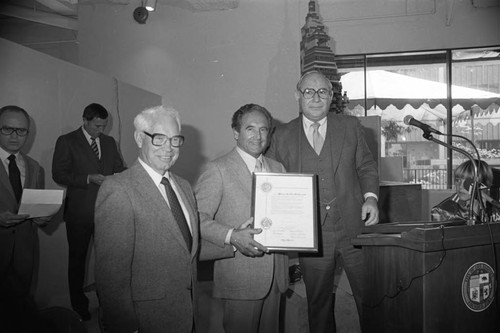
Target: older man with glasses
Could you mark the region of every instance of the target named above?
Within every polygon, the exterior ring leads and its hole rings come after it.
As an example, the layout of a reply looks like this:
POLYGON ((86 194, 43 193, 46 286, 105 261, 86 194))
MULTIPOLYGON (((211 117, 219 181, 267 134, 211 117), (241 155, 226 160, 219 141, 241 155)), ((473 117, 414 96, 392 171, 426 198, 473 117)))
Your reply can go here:
POLYGON ((135 132, 133 136, 140 151, 138 160, 131 168, 104 181, 98 193, 95 218, 96 284, 106 329, 108 333, 144 332, 155 333, 172 332, 189 333, 194 331, 194 320, 198 245, 199 233, 198 215, 194 195, 188 182, 170 171, 179 156, 180 148, 184 142, 178 113, 175 109, 159 106, 142 111, 134 119, 135 132))
POLYGON ((50 218, 31 218, 25 214, 17 214, 22 194, 24 188, 40 189, 44 188, 44 175, 43 168, 34 160, 20 151, 27 141, 30 125, 29 116, 25 110, 17 106, 5 106, 0 109, 0 179, 0 332, 7 332, 16 331, 20 329, 26 329, 33 319, 34 304, 31 293, 32 280, 35 258, 37 251, 37 226, 44 226, 50 218))
POLYGON ((376 224, 378 220, 377 196, 379 189, 379 182, 377 166, 365 141, 362 127, 356 117, 328 113, 333 96, 331 82, 321 73, 315 70, 304 74, 297 84, 295 96, 299 104, 300 116, 277 128, 267 155, 283 164, 288 172, 313 173, 318 175, 318 195, 320 238, 319 242, 322 246, 318 254, 300 256, 299 260, 307 295, 310 333, 335 332, 335 323, 333 315, 333 299, 334 277, 336 269, 342 263, 349 280, 359 314, 362 308, 363 258, 361 250, 352 246, 349 240, 361 232, 362 226, 376 224))

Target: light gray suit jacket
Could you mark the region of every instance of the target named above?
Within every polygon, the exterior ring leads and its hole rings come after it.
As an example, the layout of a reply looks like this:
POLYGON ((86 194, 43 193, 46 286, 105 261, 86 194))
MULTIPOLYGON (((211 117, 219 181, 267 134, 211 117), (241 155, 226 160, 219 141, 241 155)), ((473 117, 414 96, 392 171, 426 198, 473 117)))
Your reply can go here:
MULTIPOLYGON (((288 256, 281 254, 266 254, 262 257, 254 258, 245 256, 238 251, 234 252, 232 246, 223 244, 227 233, 231 228, 236 228, 251 217, 252 176, 243 160, 237 151, 234 149, 227 154, 207 164, 205 170, 200 177, 195 188, 195 193, 199 209, 201 238, 225 250, 230 258, 216 260, 214 266, 214 296, 220 298, 250 300, 260 299, 264 298, 270 289, 273 278, 273 272, 281 292, 287 291, 288 283, 288 256)), ((281 164, 264 156, 264 165, 269 172, 284 172, 285 170, 281 164)))
POLYGON ((173 174, 170 175, 180 191, 180 196, 189 211, 193 238, 193 245, 190 251, 168 206, 153 180, 138 161, 130 169, 106 179, 98 193, 95 218, 96 284, 107 330, 111 332, 129 332, 146 327, 151 328, 147 332, 191 332, 194 315, 197 271, 196 267, 199 233, 199 229, 196 205, 192 189, 187 181, 173 174))

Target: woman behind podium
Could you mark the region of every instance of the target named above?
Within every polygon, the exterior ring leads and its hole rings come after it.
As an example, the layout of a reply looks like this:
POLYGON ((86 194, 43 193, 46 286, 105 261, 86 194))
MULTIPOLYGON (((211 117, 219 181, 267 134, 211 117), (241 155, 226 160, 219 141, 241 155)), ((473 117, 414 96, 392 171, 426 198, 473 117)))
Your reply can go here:
MULTIPOLYGON (((431 209, 431 219, 434 221, 458 220, 468 220, 470 211, 471 195, 472 186, 474 175, 474 167, 471 161, 469 160, 459 165, 455 171, 455 187, 456 193, 446 199, 431 209)), ((500 222, 500 209, 483 200, 485 204, 485 210, 481 210, 481 205, 476 198, 474 202, 473 210, 476 223, 487 222, 500 222)), ((475 160, 475 162, 478 166, 478 178, 481 183, 477 185, 483 198, 489 194, 489 190, 493 183, 493 172, 491 168, 486 162, 475 160)))

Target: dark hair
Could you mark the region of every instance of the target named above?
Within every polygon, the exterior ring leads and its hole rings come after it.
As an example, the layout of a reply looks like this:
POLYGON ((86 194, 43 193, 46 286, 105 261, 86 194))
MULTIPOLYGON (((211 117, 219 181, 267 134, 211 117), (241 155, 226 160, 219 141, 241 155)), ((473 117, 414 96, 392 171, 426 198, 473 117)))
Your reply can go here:
POLYGON ((28 125, 28 130, 30 126, 30 118, 27 112, 22 108, 18 106, 13 105, 9 105, 1 108, 0 109, 0 116, 4 113, 8 111, 22 113, 25 117, 27 119, 28 125))
MULTIPOLYGON (((493 182, 493 172, 490 166, 486 162, 482 161, 474 160, 477 166, 478 177, 480 182, 488 187, 488 188, 492 186, 493 182)), ((459 165, 455 170, 455 178, 473 178, 474 174, 474 168, 471 161, 467 160, 459 165)))
POLYGON ((246 104, 238 109, 232 116, 231 127, 238 132, 240 132, 242 119, 244 115, 255 111, 257 112, 261 112, 267 119, 270 127, 271 127, 273 118, 267 109, 263 107, 256 104, 246 104))
POLYGON ((83 117, 84 118, 89 121, 90 121, 95 118, 106 119, 108 118, 108 113, 106 109, 101 105, 96 103, 93 103, 84 108, 83 117))

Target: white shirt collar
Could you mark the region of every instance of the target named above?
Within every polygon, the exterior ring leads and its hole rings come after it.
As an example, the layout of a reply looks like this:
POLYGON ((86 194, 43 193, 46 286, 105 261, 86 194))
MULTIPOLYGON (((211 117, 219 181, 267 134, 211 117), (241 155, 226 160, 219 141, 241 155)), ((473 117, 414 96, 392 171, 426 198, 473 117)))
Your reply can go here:
MULTIPOLYGON (((313 121, 309 119, 303 115, 302 116, 304 127, 304 128, 306 131, 309 130, 310 126, 316 121, 313 121)), ((320 129, 322 128, 325 123, 326 125, 327 119, 327 117, 325 117, 318 121, 317 121, 320 125, 320 129)))
MULTIPOLYGON (((12 153, 6 151, 2 148, 0 148, 0 158, 3 162, 5 159, 8 163, 8 158, 12 153)), ((19 152, 18 152, 14 154, 16 157, 17 160, 19 157, 19 152)))
MULTIPOLYGON (((90 144, 91 144, 91 140, 92 138, 90 134, 84 129, 84 126, 81 126, 81 128, 83 132, 84 135, 89 143, 90 144)), ((97 137, 95 138, 97 143, 101 142, 99 141, 99 137, 97 137)))
POLYGON ((241 149, 240 147, 236 146, 236 149, 239 154, 242 158, 251 174, 253 172, 254 172, 256 164, 256 160, 259 159, 261 162, 263 167, 264 167, 264 163, 263 158, 261 153, 257 159, 251 155, 241 149))
POLYGON ((164 175, 162 175, 157 172, 147 164, 139 157, 138 159, 139 163, 143 166, 146 171, 153 180, 156 185, 159 186, 161 183, 162 178, 165 177, 170 180, 170 175, 168 170, 166 171, 164 175))

